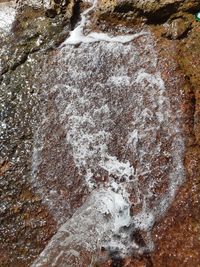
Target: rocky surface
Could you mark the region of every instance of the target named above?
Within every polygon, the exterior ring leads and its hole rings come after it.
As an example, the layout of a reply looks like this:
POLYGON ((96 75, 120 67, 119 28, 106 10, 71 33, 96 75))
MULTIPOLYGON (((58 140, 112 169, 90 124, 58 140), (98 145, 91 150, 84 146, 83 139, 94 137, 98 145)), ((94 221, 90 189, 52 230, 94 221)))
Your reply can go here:
POLYGON ((35 194, 33 189, 30 188, 32 157, 33 138, 34 128, 37 127, 37 120, 39 108, 39 100, 43 101, 40 96, 43 88, 34 86, 35 82, 42 74, 42 67, 49 50, 58 45, 64 37, 57 38, 63 27, 63 20, 58 18, 55 22, 44 16, 42 10, 36 10, 31 7, 26 7, 17 15, 10 34, 6 32, 1 32, 1 64, 0 68, 1 72, 1 176, 1 260, 1 266, 27 266, 38 254, 44 246, 48 239, 55 231, 56 223, 49 212, 48 208, 41 203, 41 196, 35 194))
MULTIPOLYGON (((58 47, 68 35, 71 25, 79 19, 78 9, 73 2, 59 1, 36 1, 18 1, 18 11, 11 32, 0 32, 1 46, 0 50, 1 58, 0 66, 1 76, 1 126, 2 130, 1 139, 1 191, 1 247, 0 256, 1 266, 29 266, 38 256, 62 223, 64 223, 85 200, 88 194, 88 190, 82 183, 82 179, 69 153, 69 148, 66 144, 66 129, 59 122, 56 103, 60 98, 53 91, 47 96, 52 84, 61 78, 62 68, 66 68, 68 62, 60 64, 58 47), (33 163, 33 148, 38 126, 45 130, 45 135, 40 135, 43 139, 45 149, 41 150, 43 159, 40 163, 38 176, 43 185, 34 182, 33 163), (41 124, 45 114, 52 117, 50 121, 41 124), (66 187, 66 182, 72 174, 75 178, 73 182, 66 187), (52 196, 51 188, 60 193, 52 196), (69 165, 67 173, 65 167, 69 165)), ((168 90, 168 95, 175 112, 180 111, 186 147, 184 155, 184 163, 186 170, 185 182, 179 190, 173 202, 166 215, 158 219, 151 234, 155 245, 154 251, 148 251, 142 255, 136 253, 131 257, 115 259, 110 255, 99 261, 95 266, 183 266, 198 267, 200 262, 200 204, 200 101, 200 71, 199 52, 200 24, 194 20, 194 13, 200 9, 199 2, 194 0, 160 1, 147 1, 101 1, 92 20, 92 28, 112 32, 137 32, 139 27, 148 28, 155 41, 155 50, 158 56, 158 67, 168 90), (177 96, 181 103, 176 102, 177 96), (124 27, 115 27, 120 24, 124 27)), ((124 134, 121 130, 128 121, 128 116, 120 117, 118 134, 114 135, 114 141, 109 146, 119 158, 124 156, 120 137, 124 134), (115 141, 118 145, 114 146, 115 141)), ((135 237, 135 241, 142 246, 146 239, 145 233, 139 232, 135 237)), ((86 253, 78 266, 87 266, 92 255, 86 253)), ((105 173, 101 173, 102 182, 107 179, 105 173)), ((166 189, 163 185, 158 192, 166 189)), ((52 253, 53 257, 57 253, 56 249, 52 253)), ((124 94, 120 96, 123 103, 124 94)), ((141 208, 135 206, 135 211, 141 208)), ((54 266, 50 263, 44 266, 54 266)))
POLYGON ((147 19, 148 23, 153 24, 158 24, 163 23, 169 19, 173 15, 180 12, 187 12, 191 13, 195 12, 199 10, 199 0, 170 0, 152 1, 144 0, 140 1, 140 0, 125 1, 121 0, 117 1, 109 1, 105 0, 101 2, 100 7, 100 13, 107 13, 108 16, 114 12, 119 13, 125 14, 131 12, 135 13, 138 16, 143 17, 147 19))

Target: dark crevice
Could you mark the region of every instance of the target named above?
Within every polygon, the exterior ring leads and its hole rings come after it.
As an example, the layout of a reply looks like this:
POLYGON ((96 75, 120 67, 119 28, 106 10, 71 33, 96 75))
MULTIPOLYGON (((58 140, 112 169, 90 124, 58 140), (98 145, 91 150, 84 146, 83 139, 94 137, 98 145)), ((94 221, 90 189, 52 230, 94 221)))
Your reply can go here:
POLYGON ((124 261, 118 254, 118 252, 114 252, 110 253, 111 258, 112 262, 112 263, 111 267, 123 267, 124 263, 124 261))
POLYGON ((141 247, 145 247, 146 245, 146 244, 140 232, 138 231, 134 231, 132 234, 131 239, 135 241, 134 242, 140 246, 141 247))
POLYGON ((175 37, 174 37, 170 35, 170 36, 165 33, 162 35, 164 37, 170 40, 181 40, 187 38, 189 33, 191 29, 191 26, 189 27, 181 34, 175 37))
POLYGON ((178 40, 180 40, 188 37, 188 33, 190 32, 191 28, 188 28, 185 32, 176 38, 178 40))
POLYGON ((121 4, 115 7, 114 12, 119 13, 123 13, 134 12, 140 17, 146 17, 147 19, 147 23, 150 24, 156 25, 157 24, 162 24, 166 22, 170 17, 173 14, 177 12, 180 5, 180 3, 171 3, 163 7, 162 7, 155 11, 146 11, 139 8, 134 8, 132 4, 130 3, 123 3, 125 4, 121 4))
POLYGON ((3 68, 1 72, 0 75, 1 76, 5 74, 9 71, 9 67, 8 66, 6 66, 4 67, 3 68))
POLYGON ((62 2, 62 0, 54 0, 54 3, 60 5, 62 2))
POLYGON ((57 14, 56 10, 54 9, 48 9, 45 13, 46 16, 50 18, 55 18, 57 14))
POLYGON ((162 24, 166 22, 170 17, 172 14, 176 13, 179 7, 179 3, 171 3, 167 5, 154 12, 150 13, 146 13, 145 15, 147 18, 147 22, 150 24, 162 24))
POLYGON ((3 80, 4 75, 5 75, 10 71, 15 71, 17 68, 25 63, 26 63, 26 62, 28 58, 29 54, 32 54, 37 51, 33 51, 29 53, 25 53, 19 56, 18 60, 16 60, 13 64, 12 63, 10 67, 7 67, 4 69, 3 70, 0 74, 1 76, 0 82, 4 81, 3 80))
MULTIPOLYGON (((139 230, 135 229, 132 228, 135 226, 131 225, 129 227, 125 227, 121 228, 121 232, 130 232, 130 241, 135 243, 139 246, 141 250, 139 254, 138 251, 139 250, 132 251, 131 258, 134 260, 140 261, 141 263, 145 263, 145 266, 148 267, 153 267, 153 262, 151 258, 151 252, 150 252, 148 247, 142 234, 139 230)), ((111 265, 113 267, 123 267, 125 263, 125 259, 120 255, 120 250, 114 250, 110 248, 111 249, 108 249, 109 258, 110 258, 112 262, 111 265)), ((116 235, 116 238, 120 239, 120 233, 118 237, 116 235)))
POLYGON ((198 141, 196 136, 195 127, 195 117, 197 101, 195 93, 195 89, 192 80, 192 75, 189 74, 187 70, 187 66, 185 66, 182 62, 182 54, 179 59, 180 68, 185 77, 185 81, 187 84, 187 88, 189 88, 189 92, 187 89, 185 93, 187 95, 190 107, 189 110, 190 108, 189 120, 191 124, 189 126, 191 129, 191 134, 193 141, 190 145, 186 144, 186 149, 184 159, 184 166, 186 166, 187 173, 190 177, 190 175, 188 171, 188 162, 187 164, 188 158, 188 154, 190 159, 191 156, 189 151, 194 150, 199 147, 198 141))
MULTIPOLYGON (((193 96, 191 98, 191 103, 193 107, 196 107, 196 99, 194 94, 193 92, 193 96)), ((194 114, 195 112, 195 108, 193 112, 194 114)))
POLYGON ((10 70, 14 71, 15 69, 16 71, 16 68, 25 63, 27 59, 29 54, 27 53, 23 53, 25 54, 22 54, 16 62, 15 62, 10 66, 10 70))
POLYGON ((134 11, 135 10, 132 5, 131 3, 121 3, 121 4, 115 7, 114 12, 121 13, 127 13, 131 11, 134 11))
POLYGON ((190 13, 194 15, 198 12, 199 12, 200 8, 200 7, 199 3, 198 5, 190 7, 184 10, 186 13, 190 13))
POLYGON ((135 253, 131 256, 134 258, 136 258, 140 260, 145 262, 145 266, 148 267, 153 267, 153 263, 151 257, 148 247, 140 231, 136 230, 137 231, 133 231, 131 238, 137 245, 143 249, 143 253, 140 255, 137 253, 135 253))
POLYGON ((73 30, 78 22, 79 22, 81 17, 80 14, 81 12, 80 7, 80 3, 83 1, 79 0, 76 0, 73 7, 72 12, 72 17, 70 19, 70 26, 71 30, 73 30))
MULTIPOLYGON (((31 55, 32 55, 38 52, 43 48, 41 47, 34 47, 32 50, 21 54, 22 55, 18 55, 16 59, 13 59, 11 58, 10 62, 13 61, 15 62, 11 64, 8 63, 1 71, 0 74, 0 84, 2 83, 4 79, 4 75, 8 74, 10 71, 14 71, 19 67, 24 64, 25 64, 30 54, 31 55)), ((45 49, 46 51, 50 51, 55 49, 60 46, 61 42, 62 44, 64 40, 65 40, 68 35, 68 33, 63 33, 62 38, 61 38, 57 40, 50 46, 45 49)))

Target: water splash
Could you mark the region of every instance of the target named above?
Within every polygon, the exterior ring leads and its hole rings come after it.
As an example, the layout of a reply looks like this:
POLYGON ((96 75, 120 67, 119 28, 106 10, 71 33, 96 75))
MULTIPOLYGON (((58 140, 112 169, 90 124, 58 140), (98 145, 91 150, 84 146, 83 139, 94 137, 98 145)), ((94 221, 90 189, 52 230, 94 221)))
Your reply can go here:
POLYGON ((70 36, 64 42, 61 47, 62 47, 68 44, 73 44, 73 45, 81 43, 90 43, 102 41, 110 42, 123 43, 127 43, 140 36, 145 34, 145 32, 141 32, 136 34, 128 35, 109 36, 107 33, 97 32, 90 32, 89 34, 85 35, 84 33, 84 29, 88 23, 88 18, 90 13, 95 10, 95 8, 98 2, 98 0, 94 0, 92 6, 85 10, 81 15, 81 20, 79 24, 74 30, 70 32, 70 36))

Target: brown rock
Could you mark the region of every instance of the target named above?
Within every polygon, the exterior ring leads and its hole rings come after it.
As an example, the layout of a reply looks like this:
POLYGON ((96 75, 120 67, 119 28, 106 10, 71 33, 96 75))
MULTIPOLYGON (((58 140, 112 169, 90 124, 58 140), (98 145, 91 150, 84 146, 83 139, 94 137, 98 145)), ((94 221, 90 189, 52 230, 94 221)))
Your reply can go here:
POLYGON ((191 28, 191 22, 187 21, 186 21, 182 18, 178 18, 176 19, 175 19, 170 23, 165 26, 167 29, 166 33, 164 34, 167 38, 174 39, 179 39, 185 37, 187 37, 186 36, 188 32, 191 28))
MULTIPOLYGON (((41 90, 38 94, 41 98, 40 106, 37 106, 37 88, 44 88, 44 82, 42 78, 44 74, 42 61, 46 60, 50 78, 45 85, 50 88, 54 82, 59 85, 57 78, 63 70, 69 67, 68 62, 59 62, 55 57, 60 55, 58 51, 46 54, 39 54, 38 58, 32 57, 38 64, 21 62, 9 75, 5 74, 2 87, 6 110, 9 110, 8 117, 9 131, 3 136, 5 160, 1 166, 1 172, 4 176, 2 184, 3 193, 0 198, 4 206, 1 234, 1 262, 2 266, 20 267, 29 265, 37 257, 57 228, 55 220, 52 215, 52 211, 58 211, 57 216, 65 220, 81 205, 88 193, 82 182, 84 171, 80 176, 73 159, 69 154, 69 148, 66 144, 66 128, 65 121, 61 123, 57 111, 63 105, 56 105, 62 96, 66 102, 70 99, 68 95, 51 92, 48 98, 42 101, 41 90), (35 115, 34 111, 44 105, 46 114, 50 117, 49 121, 45 121, 46 125, 41 154, 43 161, 38 164, 39 189, 42 189, 45 196, 51 197, 51 201, 55 201, 54 206, 50 208, 41 203, 41 199, 31 187, 30 178, 31 160, 33 139, 32 126, 35 115), (33 80, 37 82, 37 87, 32 92, 33 80), (52 188, 56 190, 56 197, 50 192, 52 188), (69 210, 67 204, 71 205, 69 210)), ((188 174, 185 183, 180 190, 166 216, 158 221, 153 230, 153 238, 155 242, 155 251, 140 256, 136 254, 123 260, 117 260, 104 258, 98 265, 106 267, 121 265, 139 267, 149 266, 164 267, 195 267, 199 266, 200 252, 200 168, 200 86, 200 74, 199 47, 200 29, 199 24, 194 22, 193 27, 186 39, 180 41, 168 40, 160 37, 160 29, 151 28, 158 34, 156 49, 159 59, 155 69, 159 69, 168 89, 170 101, 175 113, 178 109, 183 117, 182 124, 187 145, 185 153, 185 165, 188 174), (177 105, 176 98, 181 94, 182 102, 177 105)), ((194 12, 198 7, 199 1, 183 1, 141 1, 124 2, 108 1, 102 2, 103 9, 128 12, 132 9, 137 9, 139 13, 143 11, 151 23, 162 22, 179 10, 194 12)), ((124 151, 127 125, 131 127, 131 117, 134 98, 129 105, 125 105, 129 99, 123 92, 111 92, 101 88, 110 101, 119 101, 120 108, 124 105, 126 112, 124 116, 112 110, 112 116, 114 123, 113 129, 114 134, 108 148, 121 159, 124 155, 130 157, 135 165, 140 165, 129 151, 124 151)), ((191 24, 185 25, 183 19, 176 17, 170 24, 167 35, 172 39, 178 39, 186 35, 191 24)), ((108 60, 108 54, 103 59, 104 64, 99 76, 109 73, 111 64, 114 66, 126 64, 129 58, 119 58, 108 60)), ((92 254, 83 246, 77 246, 81 262, 77 262, 79 267, 84 264, 88 267, 92 254)), ((67 254, 66 244, 60 244, 50 251, 49 267, 62 250, 67 254)), ((170 159, 161 155, 153 167, 168 166, 170 159)), ((137 48, 141 49, 138 58, 138 62, 147 51, 142 48, 145 42, 136 39, 137 48)), ((167 183, 166 180, 155 189, 157 196, 166 190, 167 183)), ((107 180, 106 173, 102 172, 100 177, 94 175, 100 185, 107 180)), ((92 109, 102 99, 96 94, 91 106, 82 108, 92 109)), ((141 190, 148 181, 140 175, 141 190)), ((61 0, 54 1, 56 11, 60 10, 61 0)), ((137 68, 136 64, 131 64, 130 73, 134 73, 137 68)), ((61 265, 69 259, 61 257, 57 262, 61 265)), ((90 86, 94 80, 95 69, 92 74, 91 80, 86 80, 90 86)), ((166 151, 173 139, 169 143, 165 144, 163 150, 166 151)), ((140 211, 141 205, 134 209, 136 213, 140 211)), ((153 176, 159 178, 159 173, 154 171, 153 176)), ((159 141, 160 133, 157 134, 155 142, 159 141)), ((67 232, 64 232, 61 238, 66 238, 67 232)), ((31 34, 26 42, 32 40, 31 34)), ((156 200, 152 197, 152 206, 156 200)), ((77 103, 77 107, 81 107, 81 103, 77 103)), ((149 73, 154 71, 149 67, 149 73)), ((135 197, 132 192, 133 202, 135 197)), ((77 263, 76 259, 71 259, 77 263)))
POLYGON ((132 11, 136 11, 138 12, 138 16, 143 16, 147 17, 147 18, 150 23, 157 24, 165 22, 171 16, 176 13, 180 11, 187 11, 191 12, 198 11, 199 9, 199 1, 197 0, 163 0, 159 1, 155 0, 154 1, 144 0, 145 1, 137 0, 128 1, 124 0, 103 0, 105 1, 101 1, 101 5, 100 6, 101 12, 106 12, 115 11, 121 13, 126 13, 132 11))

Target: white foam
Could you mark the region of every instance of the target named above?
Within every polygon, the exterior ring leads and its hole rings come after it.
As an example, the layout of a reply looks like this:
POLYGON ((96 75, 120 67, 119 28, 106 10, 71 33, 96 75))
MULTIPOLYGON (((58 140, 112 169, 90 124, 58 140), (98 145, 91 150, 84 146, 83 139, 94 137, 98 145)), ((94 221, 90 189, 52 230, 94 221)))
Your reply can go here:
POLYGON ((8 34, 10 32, 13 22, 14 22, 16 13, 14 1, 10 1, 12 2, 0 3, 0 33, 3 33, 8 34))
POLYGON ((92 32, 85 36, 83 33, 82 29, 78 26, 75 30, 71 32, 70 37, 62 44, 64 45, 69 44, 73 45, 81 43, 91 43, 103 41, 107 42, 111 42, 122 43, 124 44, 129 42, 140 36, 145 34, 145 32, 129 35, 110 36, 108 34, 97 32, 92 32))
POLYGON ((124 43, 124 44, 129 42, 142 35, 146 34, 145 32, 135 33, 137 34, 126 35, 110 36, 106 33, 96 32, 90 32, 89 34, 85 35, 84 34, 84 27, 86 26, 86 22, 88 22, 88 17, 89 13, 95 9, 97 2, 97 0, 95 0, 94 2, 93 0, 93 5, 84 11, 81 15, 81 20, 79 24, 74 30, 70 32, 70 36, 66 39, 62 45, 63 46, 67 44, 76 45, 74 44, 85 43, 91 43, 103 41, 108 42, 124 43))
POLYGON ((131 82, 131 80, 129 76, 125 76, 121 75, 122 76, 112 76, 108 78, 107 84, 113 84, 118 87, 123 87, 124 85, 126 86, 130 86, 131 84, 130 80, 131 82))
POLYGON ((125 162, 120 162, 115 156, 106 155, 104 156, 100 163, 101 168, 102 168, 107 171, 109 175, 113 175, 119 178, 124 177, 124 178, 126 177, 127 178, 133 175, 134 175, 134 169, 131 165, 129 161, 125 162))
MULTIPOLYGON (((49 243, 38 259, 32 265, 32 267, 36 267, 43 266, 43 264, 53 264, 51 259, 56 267, 61 256, 65 258, 65 266, 81 266, 81 257, 79 257, 80 253, 77 247, 84 247, 84 250, 95 253, 99 246, 106 246, 112 235, 118 232, 122 228, 131 224, 131 217, 129 211, 129 203, 127 202, 122 194, 113 192, 110 188, 102 189, 92 192, 90 196, 79 210, 64 224, 60 228, 50 241, 49 243), (75 256, 75 262, 71 261, 75 256), (55 253, 57 250, 57 256, 55 253)), ((115 246, 125 254, 126 248, 122 238, 121 243, 110 243, 114 249, 115 246)))

